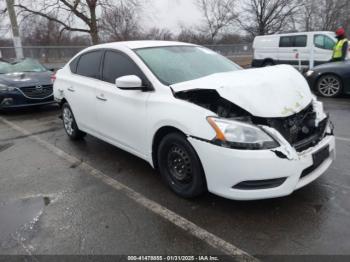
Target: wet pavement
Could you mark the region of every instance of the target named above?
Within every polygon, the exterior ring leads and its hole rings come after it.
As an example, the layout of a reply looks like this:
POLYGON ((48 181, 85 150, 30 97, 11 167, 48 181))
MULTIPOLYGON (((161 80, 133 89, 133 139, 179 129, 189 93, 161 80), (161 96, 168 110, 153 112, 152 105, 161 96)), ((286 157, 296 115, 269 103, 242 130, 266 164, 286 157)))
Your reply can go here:
POLYGON ((222 250, 216 249, 135 202, 110 186, 93 177, 87 175, 81 167, 81 163, 86 163, 100 171, 195 224, 213 234, 253 255, 350 255, 350 98, 324 100, 326 109, 330 112, 336 128, 337 142, 337 160, 325 175, 312 184, 287 197, 278 199, 248 202, 231 201, 209 194, 194 200, 179 199, 164 186, 157 173, 146 162, 91 136, 80 142, 73 142, 68 139, 62 127, 58 109, 54 106, 38 109, 6 113, 0 116, 31 133, 23 135, 0 120, 0 254, 197 254, 222 255, 222 250), (33 140, 30 134, 34 135, 80 160, 74 164, 64 160, 33 140))

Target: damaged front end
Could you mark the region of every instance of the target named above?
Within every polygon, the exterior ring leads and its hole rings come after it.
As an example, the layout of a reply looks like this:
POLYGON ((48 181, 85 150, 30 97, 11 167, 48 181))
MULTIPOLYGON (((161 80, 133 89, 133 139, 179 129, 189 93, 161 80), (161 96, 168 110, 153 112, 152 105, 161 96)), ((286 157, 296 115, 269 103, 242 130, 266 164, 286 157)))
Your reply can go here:
MULTIPOLYGON (((249 125, 252 130, 248 130, 248 132, 259 132, 259 130, 253 130, 253 128, 259 128, 268 135, 272 140, 266 137, 257 141, 251 141, 251 143, 243 143, 228 141, 224 137, 220 136, 220 132, 216 130, 218 135, 212 140, 208 142, 218 145, 231 148, 243 150, 255 150, 268 149, 275 153, 280 158, 291 159, 298 159, 302 152, 306 151, 314 147, 322 141, 327 135, 333 135, 333 126, 330 121, 328 116, 324 114, 322 103, 313 98, 309 105, 301 111, 285 117, 274 117, 272 118, 255 116, 221 96, 216 90, 204 89, 197 89, 193 90, 187 90, 174 93, 176 98, 190 102, 213 112, 223 121, 232 121, 249 125)), ((211 122, 213 118, 209 118, 208 120, 215 130, 216 124, 211 122)))

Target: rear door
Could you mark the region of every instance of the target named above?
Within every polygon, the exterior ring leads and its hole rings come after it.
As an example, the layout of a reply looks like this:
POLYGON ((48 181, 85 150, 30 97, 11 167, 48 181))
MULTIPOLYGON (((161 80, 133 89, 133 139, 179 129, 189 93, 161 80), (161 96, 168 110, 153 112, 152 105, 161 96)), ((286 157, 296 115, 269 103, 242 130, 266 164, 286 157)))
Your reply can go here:
POLYGON ((294 40, 292 36, 281 36, 280 39, 279 43, 278 56, 278 63, 281 64, 292 64, 296 59, 295 60, 294 44, 294 40))
POLYGON ((94 131, 96 126, 96 112, 95 108, 96 98, 96 87, 100 82, 100 69, 103 52, 102 50, 88 52, 83 54, 74 61, 76 64, 76 68, 74 68, 68 84, 65 91, 65 96, 72 110, 79 128, 85 131, 94 131))
POLYGON ((303 64, 307 63, 309 59, 309 50, 307 46, 307 35, 290 35, 286 36, 282 36, 280 37, 279 48, 279 54, 278 56, 279 64, 288 64, 296 66, 299 64, 299 59, 301 60, 303 64))
POLYGON ((307 47, 307 35, 290 35, 288 36, 281 36, 280 38, 278 56, 278 60, 279 64, 287 64, 297 66, 299 63, 299 58, 302 62, 302 64, 305 64, 309 59, 309 51, 307 47))
POLYGON ((299 60, 301 61, 301 65, 303 66, 307 66, 309 65, 310 55, 310 45, 308 45, 308 41, 312 41, 308 35, 296 35, 298 36, 294 36, 294 52, 298 53, 295 56, 297 64, 298 66, 299 64, 299 60))

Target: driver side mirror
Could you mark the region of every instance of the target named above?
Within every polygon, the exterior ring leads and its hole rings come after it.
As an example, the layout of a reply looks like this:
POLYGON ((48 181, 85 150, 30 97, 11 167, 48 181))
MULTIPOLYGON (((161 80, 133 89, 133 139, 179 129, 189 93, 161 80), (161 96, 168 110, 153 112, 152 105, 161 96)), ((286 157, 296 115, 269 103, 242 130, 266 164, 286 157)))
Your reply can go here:
POLYGON ((115 83, 118 88, 124 90, 142 90, 142 92, 145 88, 142 83, 142 81, 138 76, 134 75, 126 75, 128 76, 123 76, 116 79, 115 83))

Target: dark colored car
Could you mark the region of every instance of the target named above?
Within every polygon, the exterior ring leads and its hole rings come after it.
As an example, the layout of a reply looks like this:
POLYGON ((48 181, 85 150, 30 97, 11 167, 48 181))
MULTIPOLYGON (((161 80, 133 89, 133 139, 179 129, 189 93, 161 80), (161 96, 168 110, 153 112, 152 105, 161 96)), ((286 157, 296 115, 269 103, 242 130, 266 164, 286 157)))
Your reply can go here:
POLYGON ((344 62, 337 62, 324 64, 316 67, 308 71, 305 75, 309 83, 311 89, 315 91, 318 94, 325 97, 336 97, 342 94, 350 94, 350 61, 346 61, 344 62))
POLYGON ((51 71, 46 68, 36 60, 32 59, 25 59, 15 62, 11 62, 0 61, 0 109, 4 109, 34 106, 39 106, 54 103, 53 92, 53 86, 51 78, 53 74, 51 71))

